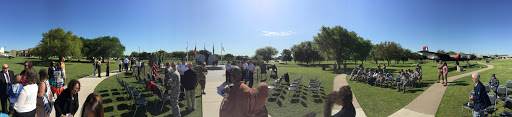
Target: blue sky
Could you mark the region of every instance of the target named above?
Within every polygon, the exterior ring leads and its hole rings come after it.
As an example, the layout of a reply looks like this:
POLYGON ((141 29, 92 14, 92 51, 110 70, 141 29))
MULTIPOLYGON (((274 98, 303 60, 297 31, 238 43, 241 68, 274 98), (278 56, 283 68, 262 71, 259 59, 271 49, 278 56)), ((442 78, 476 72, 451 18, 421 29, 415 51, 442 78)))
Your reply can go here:
POLYGON ((88 38, 94 38, 102 36, 115 36, 120 38, 122 44, 126 46, 125 55, 140 49, 149 52, 158 50, 173 51, 184 51, 189 41, 189 49, 193 49, 196 42, 199 50, 204 46, 210 51, 215 43, 216 53, 220 53, 220 43, 222 42, 227 53, 252 56, 257 48, 268 46, 274 47, 281 51, 301 42, 311 40, 318 33, 321 26, 334 26, 339 25, 356 32, 363 38, 372 40, 372 44, 384 41, 394 41, 400 43, 403 47, 416 51, 421 50, 422 46, 429 46, 431 50, 442 49, 448 51, 483 54, 507 54, 512 55, 511 39, 512 35, 512 1, 506 0, 483 1, 475 0, 462 0, 458 1, 446 0, 355 0, 351 1, 343 0, 326 1, 322 0, 212 0, 178 1, 159 0, 145 1, 116 0, 96 1, 92 0, 84 1, 13 1, 0 1, 0 47, 7 41, 7 51, 12 49, 19 50, 34 47, 42 38, 41 34, 51 29, 60 27, 67 31, 70 30, 76 35, 88 38))

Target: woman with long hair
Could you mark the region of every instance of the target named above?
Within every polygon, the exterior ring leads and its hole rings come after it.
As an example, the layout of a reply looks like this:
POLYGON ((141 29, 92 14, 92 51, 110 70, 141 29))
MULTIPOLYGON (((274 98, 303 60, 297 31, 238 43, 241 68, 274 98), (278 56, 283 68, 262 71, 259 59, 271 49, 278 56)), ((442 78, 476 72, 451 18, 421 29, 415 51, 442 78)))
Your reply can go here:
POLYGON ((89 94, 83 105, 81 116, 82 117, 104 117, 104 110, 103 106, 102 97, 99 95, 95 93, 91 93, 90 96, 89 94))
POLYGON ((327 95, 327 99, 324 105, 324 116, 327 117, 331 117, 332 107, 336 104, 344 107, 338 112, 332 116, 333 117, 355 117, 356 113, 355 109, 352 103, 352 92, 349 85, 340 88, 339 91, 334 91, 331 93, 327 95))

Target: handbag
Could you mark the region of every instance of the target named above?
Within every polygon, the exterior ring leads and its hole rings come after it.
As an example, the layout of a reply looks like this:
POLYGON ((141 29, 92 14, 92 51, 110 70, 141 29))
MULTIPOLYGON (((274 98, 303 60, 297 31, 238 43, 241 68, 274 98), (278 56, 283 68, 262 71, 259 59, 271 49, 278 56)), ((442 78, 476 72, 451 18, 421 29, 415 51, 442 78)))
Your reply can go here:
POLYGON ((49 85, 48 81, 44 81, 44 82, 46 85, 46 90, 42 97, 43 98, 43 102, 45 110, 45 113, 49 113, 47 114, 51 113, 53 105, 53 104, 52 100, 50 100, 47 94, 47 93, 49 89, 49 87, 48 89, 49 85))

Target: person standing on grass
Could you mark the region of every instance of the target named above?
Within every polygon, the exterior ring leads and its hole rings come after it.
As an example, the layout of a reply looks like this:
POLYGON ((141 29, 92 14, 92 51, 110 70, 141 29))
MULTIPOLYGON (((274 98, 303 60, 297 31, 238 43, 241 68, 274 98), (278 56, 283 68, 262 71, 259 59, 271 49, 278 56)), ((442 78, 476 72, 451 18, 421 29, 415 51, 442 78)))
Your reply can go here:
POLYGON ((225 66, 226 72, 225 70, 226 81, 224 82, 230 82, 229 77, 230 79, 230 70, 232 67, 230 64, 229 60, 225 66))
POLYGON ((80 90, 80 88, 81 86, 79 81, 75 79, 74 79, 72 80, 71 80, 67 86, 67 88, 61 93, 63 94, 57 97, 59 98, 56 99, 54 107, 55 107, 55 111, 56 117, 66 117, 70 116, 73 117, 78 109, 79 107, 79 102, 78 93, 80 90))
POLYGON ((492 74, 492 78, 490 79, 489 84, 490 88, 496 93, 497 91, 497 89, 499 85, 499 81, 495 76, 495 74, 492 74))
POLYGON ((37 79, 37 73, 33 70, 27 70, 25 73, 26 80, 26 84, 23 88, 19 94, 17 101, 14 104, 14 111, 15 109, 13 116, 18 117, 35 117, 36 113, 36 106, 38 90, 37 79))
POLYGON ((446 63, 444 63, 442 70, 443 70, 443 74, 444 82, 443 80, 444 86, 447 86, 447 82, 448 84, 447 80, 448 68, 446 63))
POLYGON ((14 113, 14 103, 16 103, 18 99, 20 93, 23 88, 23 85, 21 83, 21 75, 16 75, 12 78, 14 79, 13 85, 12 83, 7 89, 7 93, 5 94, 9 96, 8 98, 10 103, 9 112, 8 112, 9 114, 14 113))
POLYGON ((55 77, 54 73, 56 69, 55 64, 55 62, 53 61, 51 62, 50 63, 50 67, 48 69, 48 73, 50 86, 53 85, 54 81, 55 81, 55 77))
POLYGON ((119 59, 119 72, 122 72, 122 63, 123 65, 122 59, 119 59))
POLYGON ((444 79, 442 79, 443 77, 443 72, 442 67, 443 69, 443 64, 441 60, 440 59, 438 66, 437 64, 438 74, 438 79, 437 83, 440 83, 441 78, 443 81, 443 85, 444 83, 444 79))
POLYGON ((185 89, 185 93, 187 102, 187 111, 194 111, 195 109, 195 91, 197 84, 197 74, 196 70, 193 69, 193 64, 191 63, 189 63, 187 64, 189 69, 184 72, 185 76, 185 78, 182 78, 183 82, 183 85, 185 89))
POLYGON ((97 71, 97 60, 95 58, 93 64, 94 69, 93 72, 94 72, 93 76, 95 76, 97 71))
POLYGON ((251 88, 252 88, 254 80, 252 79, 254 79, 255 65, 251 62, 253 61, 249 61, 248 68, 247 66, 248 74, 248 78, 247 78, 249 82, 249 85, 247 85, 251 88))
MULTIPOLYGON (((166 74, 165 72, 166 77, 169 77, 166 82, 167 88, 169 90, 171 90, 170 98, 170 102, 172 110, 172 113, 174 117, 181 117, 179 103, 179 96, 181 92, 180 87, 180 80, 179 73, 177 70, 176 65, 177 64, 173 63, 169 66, 173 69, 169 69, 166 74)), ((168 62, 167 65, 169 64, 168 62)))
POLYGON ((128 70, 128 66, 129 62, 128 58, 125 58, 124 61, 124 65, 126 73, 128 70))
POLYGON ((206 80, 205 82, 206 76, 208 73, 208 69, 206 67, 206 63, 204 62, 199 62, 201 63, 200 66, 195 68, 195 69, 197 73, 198 82, 201 86, 202 94, 205 95, 206 93, 204 92, 205 86, 206 80))
POLYGON ((50 103, 52 103, 53 99, 52 93, 51 92, 47 74, 46 70, 42 69, 39 72, 40 79, 39 84, 39 89, 37 95, 36 112, 38 117, 49 117, 52 109, 52 107, 50 103))
POLYGON ((63 73, 62 68, 60 63, 58 63, 57 66, 57 68, 54 73, 55 75, 55 80, 54 84, 51 88, 52 92, 56 93, 58 97, 60 95, 63 90, 63 86, 65 85, 66 77, 67 76, 63 73))
POLYGON ((107 61, 106 66, 107 64, 106 69, 106 77, 109 77, 109 70, 110 62, 110 58, 107 58, 107 61))
POLYGON ((32 66, 32 62, 30 61, 25 61, 24 64, 24 70, 19 74, 22 75, 22 80, 21 80, 23 85, 25 86, 26 84, 26 72, 29 71, 33 71, 35 73, 37 72, 31 68, 34 66, 32 66))
POLYGON ((9 71, 9 67, 7 64, 3 64, 2 67, 2 71, 0 75, 0 96, 2 111, 2 113, 8 113, 7 100, 9 96, 7 94, 7 89, 12 83, 13 85, 14 77, 14 72, 10 70, 9 71))
POLYGON ((226 88, 222 87, 218 87, 218 92, 220 92, 224 97, 221 103, 220 108, 219 116, 222 117, 268 117, 268 112, 265 106, 266 101, 269 94, 268 91, 269 90, 267 84, 263 82, 259 84, 257 89, 250 88, 241 81, 242 71, 238 66, 234 66, 231 70, 231 77, 230 79, 234 86, 226 88))
POLYGON ((478 73, 474 73, 473 75, 472 73, 472 81, 477 84, 474 87, 474 92, 476 92, 472 95, 470 95, 469 99, 474 101, 474 102, 473 111, 474 109, 473 116, 476 117, 485 117, 485 112, 484 114, 485 108, 486 108, 491 105, 491 103, 487 94, 484 86, 479 80, 480 76, 478 73))
POLYGON ((102 67, 101 59, 98 59, 97 63, 98 77, 101 78, 101 65, 102 67))
POLYGON ((180 81, 181 87, 181 91, 185 92, 184 89, 184 85, 183 81, 184 83, 185 74, 184 72, 188 70, 188 66, 186 62, 187 62, 185 58, 182 58, 181 61, 182 63, 177 65, 179 66, 177 67, 178 71, 180 74, 180 79, 181 83, 180 81))

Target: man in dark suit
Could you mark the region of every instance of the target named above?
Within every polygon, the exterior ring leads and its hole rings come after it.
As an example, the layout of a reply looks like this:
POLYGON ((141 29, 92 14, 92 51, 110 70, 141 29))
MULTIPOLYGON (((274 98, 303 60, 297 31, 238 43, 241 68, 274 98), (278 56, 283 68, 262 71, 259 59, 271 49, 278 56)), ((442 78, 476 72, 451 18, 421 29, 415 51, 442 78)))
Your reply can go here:
POLYGON ((477 73, 476 73, 472 75, 472 79, 474 83, 476 83, 475 87, 474 88, 474 95, 472 95, 471 94, 470 99, 474 101, 474 111, 473 116, 476 117, 483 117, 485 116, 484 111, 489 105, 490 107, 490 101, 485 89, 484 85, 479 81, 480 75, 477 73))
POLYGON ((191 111, 195 110, 195 91, 197 84, 197 73, 194 68, 193 70, 193 64, 191 63, 189 63, 187 64, 189 69, 183 73, 185 78, 181 79, 183 80, 183 84, 182 84, 185 89, 185 94, 187 102, 188 107, 186 109, 187 111, 191 111))
POLYGON ((0 98, 2 109, 2 113, 6 113, 8 112, 7 103, 8 103, 7 100, 8 97, 6 93, 7 87, 11 85, 13 82, 14 76, 14 72, 7 69, 9 68, 7 64, 3 64, 2 67, 2 72, 0 74, 0 98))

